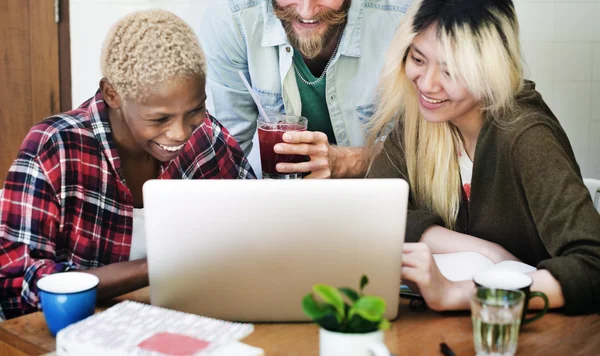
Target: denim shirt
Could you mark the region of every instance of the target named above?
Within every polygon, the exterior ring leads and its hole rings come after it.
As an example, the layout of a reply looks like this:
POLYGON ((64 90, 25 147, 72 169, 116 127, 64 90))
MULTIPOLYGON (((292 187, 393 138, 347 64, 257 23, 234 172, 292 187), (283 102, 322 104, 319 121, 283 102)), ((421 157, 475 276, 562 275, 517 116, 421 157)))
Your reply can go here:
MULTIPOLYGON (((207 86, 207 104, 210 111, 234 136, 246 154, 250 153, 257 124, 258 111, 248 91, 239 77, 238 71, 242 71, 248 79, 265 110, 292 115, 300 115, 302 110, 300 96, 292 63, 294 50, 289 43, 281 22, 274 14, 271 0, 213 0, 205 13, 199 35, 208 63, 207 86)), ((353 0, 339 47, 327 70, 326 99, 337 144, 341 146, 363 146, 366 132, 365 124, 373 114, 376 88, 388 46, 399 23, 412 0, 353 0)))

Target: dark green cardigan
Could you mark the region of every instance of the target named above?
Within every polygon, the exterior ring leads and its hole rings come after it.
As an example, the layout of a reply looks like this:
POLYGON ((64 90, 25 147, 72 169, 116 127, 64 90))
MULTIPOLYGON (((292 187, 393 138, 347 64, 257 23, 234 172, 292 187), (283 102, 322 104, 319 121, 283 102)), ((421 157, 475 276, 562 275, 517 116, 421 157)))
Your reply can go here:
MULTIPOLYGON (((532 83, 528 82, 517 100, 518 107, 525 116, 502 128, 487 119, 479 134, 474 160, 469 207, 461 206, 457 223, 457 231, 497 243, 524 262, 549 271, 560 282, 566 302, 564 311, 568 313, 585 313, 600 310, 600 216, 594 207, 588 192, 582 180, 580 170, 567 137, 558 121, 544 102, 532 83)), ((407 178, 406 169, 401 149, 400 130, 396 129, 384 143, 384 150, 374 159, 368 177, 373 178, 407 178)), ((427 228, 435 224, 443 226, 441 218, 426 211, 414 210, 409 206, 406 242, 417 242, 427 228)), ((497 118, 502 122, 509 122, 512 118, 497 118)))

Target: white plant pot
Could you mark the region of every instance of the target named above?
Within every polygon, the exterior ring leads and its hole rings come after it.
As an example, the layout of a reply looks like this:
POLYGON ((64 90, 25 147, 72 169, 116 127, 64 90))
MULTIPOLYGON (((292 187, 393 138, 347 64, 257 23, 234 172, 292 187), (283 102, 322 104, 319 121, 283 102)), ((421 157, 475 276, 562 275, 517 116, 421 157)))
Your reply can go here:
POLYGON ((352 334, 333 332, 321 328, 319 333, 320 341, 320 356, 390 356, 389 351, 384 343, 384 333, 382 329, 374 332, 361 334, 352 334))

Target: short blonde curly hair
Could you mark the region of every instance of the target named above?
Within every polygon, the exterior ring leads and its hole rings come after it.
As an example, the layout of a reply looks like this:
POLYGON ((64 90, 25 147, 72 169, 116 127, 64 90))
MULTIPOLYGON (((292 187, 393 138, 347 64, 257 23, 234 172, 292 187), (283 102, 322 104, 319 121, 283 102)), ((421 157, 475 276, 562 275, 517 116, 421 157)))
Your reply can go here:
POLYGON ((126 99, 141 100, 147 95, 156 84, 167 82, 174 79, 180 79, 198 75, 205 78, 206 69, 204 53, 192 28, 181 19, 172 13, 164 10, 155 9, 135 12, 122 18, 113 25, 104 42, 101 55, 101 70, 103 77, 107 78, 119 94, 126 99))

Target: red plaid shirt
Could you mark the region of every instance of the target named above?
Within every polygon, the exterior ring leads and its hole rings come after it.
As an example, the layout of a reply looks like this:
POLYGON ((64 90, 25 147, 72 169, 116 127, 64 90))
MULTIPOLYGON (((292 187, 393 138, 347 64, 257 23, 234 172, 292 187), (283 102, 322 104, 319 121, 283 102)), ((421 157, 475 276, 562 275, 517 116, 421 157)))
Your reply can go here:
MULTIPOLYGON (((31 129, 23 143, 6 179, 0 205, 0 320, 17 316, 36 310, 38 302, 36 281, 44 275, 75 269, 86 269, 129 260, 132 235, 133 198, 121 174, 121 162, 111 134, 106 105, 100 92, 76 110, 48 118, 31 129)), ((207 114, 205 121, 194 133, 179 156, 174 160, 162 164, 159 179, 234 179, 255 178, 252 170, 236 141, 220 124, 207 114)))

